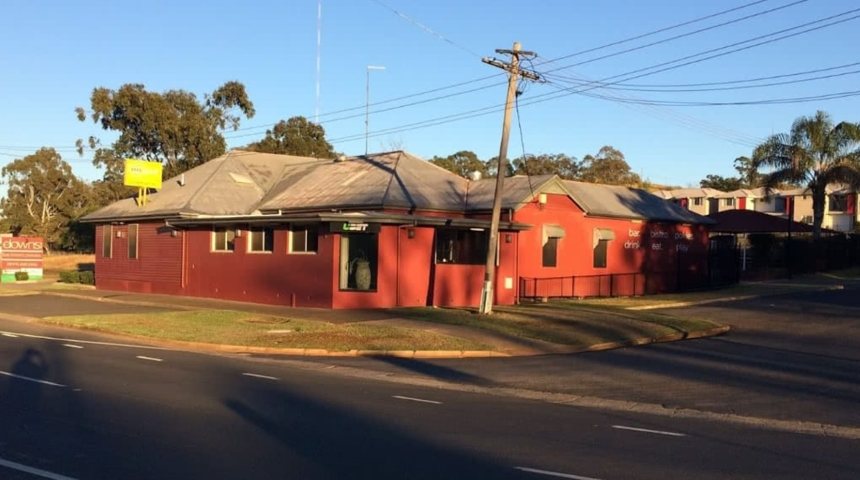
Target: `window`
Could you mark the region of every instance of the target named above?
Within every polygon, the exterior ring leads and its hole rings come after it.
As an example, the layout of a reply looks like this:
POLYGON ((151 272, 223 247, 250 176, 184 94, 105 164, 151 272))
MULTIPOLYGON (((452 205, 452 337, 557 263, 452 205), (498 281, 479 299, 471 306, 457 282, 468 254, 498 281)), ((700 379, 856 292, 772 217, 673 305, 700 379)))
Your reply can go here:
POLYGON ((289 242, 289 253, 314 253, 317 251, 318 239, 318 230, 316 225, 291 225, 289 232, 290 239, 289 242))
POLYGON ((613 230, 601 228, 595 228, 593 232, 593 268, 606 268, 607 264, 607 260, 608 242, 615 239, 615 234, 613 230))
POLYGON ((104 225, 102 231, 102 256, 105 258, 112 258, 112 249, 113 229, 112 225, 104 225))
POLYGON ((695 197, 693 200, 693 204, 696 206, 701 206, 703 202, 703 198, 701 197, 695 197))
POLYGON ((607 256, 608 244, 609 240, 602 240, 598 240, 597 244, 594 248, 593 268, 606 268, 607 264, 607 256))
POLYGON ((829 199, 829 210, 832 212, 845 212, 847 209, 847 195, 831 195, 829 199))
POLYGON ((489 239, 487 231, 447 229, 436 229, 436 263, 467 264, 485 264, 489 239))
POLYGON ((230 252, 234 251, 235 236, 235 232, 233 229, 221 228, 215 228, 212 233, 212 251, 221 252, 230 252))
POLYGON ((542 227, 542 266, 547 267, 557 267, 557 259, 559 239, 564 238, 565 234, 564 230, 560 225, 544 224, 542 227))
POLYGON ((128 227, 128 259, 138 259, 138 224, 129 224, 128 227))
POLYGON ((546 241, 543 246, 542 255, 542 267, 557 267, 557 252, 558 242, 559 238, 555 237, 548 237, 546 241))
POLYGON ((774 211, 778 212, 782 212, 786 211, 786 198, 784 197, 775 197, 774 200, 774 211))
POLYGON ((735 204, 735 199, 733 198, 726 198, 725 201, 725 205, 728 206, 734 206, 735 204))
POLYGON ((367 234, 341 234, 340 239, 340 273, 339 284, 341 290, 375 291, 377 287, 378 253, 378 234, 369 233, 367 234))
POLYGON ((269 252, 273 252, 273 229, 270 227, 256 227, 248 229, 248 251, 254 253, 269 252))

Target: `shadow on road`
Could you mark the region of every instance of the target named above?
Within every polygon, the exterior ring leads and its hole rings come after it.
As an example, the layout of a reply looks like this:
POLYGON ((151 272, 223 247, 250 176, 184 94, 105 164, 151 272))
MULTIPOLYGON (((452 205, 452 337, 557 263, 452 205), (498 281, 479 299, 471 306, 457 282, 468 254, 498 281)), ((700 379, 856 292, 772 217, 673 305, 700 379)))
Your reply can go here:
MULTIPOLYGON (((488 478, 501 479, 524 478, 502 459, 491 459, 430 438, 422 438, 412 432, 409 424, 398 424, 395 415, 386 416, 383 408, 379 408, 373 416, 363 414, 356 408, 341 406, 315 399, 287 388, 274 387, 236 388, 231 395, 223 399, 224 406, 248 424, 258 429, 285 447, 281 459, 283 478, 330 478, 334 479, 395 478, 424 479, 457 478, 488 478)), ((439 423, 440 435, 449 434, 458 427, 439 423)))
POLYGON ((416 373, 434 378, 438 380, 457 382, 486 386, 496 385, 493 381, 449 367, 415 359, 378 355, 380 356, 370 356, 369 358, 416 373))

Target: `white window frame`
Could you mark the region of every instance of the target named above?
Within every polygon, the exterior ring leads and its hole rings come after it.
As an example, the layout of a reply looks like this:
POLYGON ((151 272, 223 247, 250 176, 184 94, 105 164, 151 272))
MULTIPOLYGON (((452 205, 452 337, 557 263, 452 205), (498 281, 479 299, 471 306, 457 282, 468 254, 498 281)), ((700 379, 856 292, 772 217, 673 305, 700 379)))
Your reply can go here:
POLYGON ((113 225, 107 224, 103 226, 102 239, 102 257, 110 259, 113 252, 112 243, 114 235, 113 230, 113 225), (107 255, 104 253, 107 252, 107 255))
POLYGON ((255 227, 246 229, 247 238, 246 245, 247 243, 246 251, 250 254, 271 254, 274 250, 274 229, 271 227, 255 227), (256 235, 262 235, 262 250, 254 250, 254 239, 256 235), (267 251, 266 246, 267 243, 266 238, 267 231, 272 235, 271 246, 267 251))
POLYGON ((304 225, 290 225, 288 232, 288 240, 287 251, 289 254, 304 255, 313 255, 317 254, 319 248, 318 241, 318 234, 319 230, 317 225, 306 224, 304 225), (299 230, 304 231, 304 250, 294 250, 293 247, 294 232, 299 230), (317 245, 316 250, 308 250, 308 241, 311 231, 317 238, 317 245))
POLYGON ((235 231, 230 228, 225 228, 221 229, 216 227, 211 231, 211 252, 216 253, 233 253, 235 250, 235 231), (234 234, 232 239, 234 243, 232 249, 227 248, 229 241, 228 237, 230 233, 234 234), (218 235, 223 233, 223 247, 219 249, 218 240, 218 235))
POLYGON ((139 224, 129 224, 127 228, 127 251, 128 259, 133 260, 139 259, 139 224), (132 226, 134 229, 134 236, 131 235, 132 226), (134 254, 132 257, 132 244, 134 247, 134 254))

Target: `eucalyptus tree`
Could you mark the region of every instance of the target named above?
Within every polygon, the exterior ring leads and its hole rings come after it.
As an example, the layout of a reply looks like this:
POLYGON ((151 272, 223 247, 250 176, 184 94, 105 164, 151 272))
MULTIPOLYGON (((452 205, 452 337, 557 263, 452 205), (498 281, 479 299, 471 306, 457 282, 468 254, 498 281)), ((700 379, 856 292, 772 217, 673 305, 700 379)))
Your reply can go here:
MULTIPOLYGON (((97 137, 90 137, 86 144, 98 153, 93 160, 96 166, 105 167, 110 177, 115 177, 121 165, 111 160, 133 157, 164 163, 166 176, 175 175, 221 155, 227 150, 223 132, 228 129, 237 129, 242 116, 252 118, 255 111, 242 83, 230 80, 200 100, 195 94, 184 90, 148 91, 143 84, 126 84, 115 90, 101 87, 92 90, 90 112, 81 107, 76 108, 77 119, 84 122, 88 116, 105 130, 116 132, 118 136, 109 148, 102 145, 97 137)), ((86 143, 78 139, 78 151, 82 154, 86 143)))
POLYGON ((282 120, 275 124, 272 129, 267 130, 263 139, 247 146, 249 150, 259 152, 331 159, 337 155, 332 146, 326 139, 324 127, 301 116, 290 117, 287 121, 282 120))
POLYGON ((794 184, 808 188, 812 197, 814 238, 819 240, 824 216, 827 186, 831 184, 842 184, 856 187, 860 186, 860 124, 843 121, 835 125, 827 112, 819 111, 813 116, 796 118, 790 132, 773 135, 753 151, 753 161, 756 167, 770 169, 763 176, 762 184, 766 188, 771 189, 785 183, 794 184))

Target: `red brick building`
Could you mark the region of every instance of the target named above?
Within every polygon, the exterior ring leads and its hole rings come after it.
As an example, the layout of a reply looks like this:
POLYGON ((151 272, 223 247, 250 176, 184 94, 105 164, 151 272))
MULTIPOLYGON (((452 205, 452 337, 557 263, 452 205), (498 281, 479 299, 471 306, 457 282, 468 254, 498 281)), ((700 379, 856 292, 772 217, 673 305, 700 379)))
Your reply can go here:
MULTIPOLYGON (((451 306, 478 305, 482 283, 494 179, 470 181, 401 151, 336 161, 238 151, 233 151, 170 180, 142 206, 133 199, 122 200, 88 215, 84 220, 96 224, 96 286, 100 289, 211 297, 272 304, 332 308, 375 308, 428 305, 451 306)), ((691 255, 706 251, 707 243, 706 220, 643 191, 563 181, 554 176, 508 178, 503 205, 495 299, 499 305, 517 302, 524 279, 639 272, 657 265, 675 271, 679 251, 691 255)), ((601 293, 581 282, 575 295, 601 293)), ((684 266, 695 274, 706 274, 704 265, 684 266)), ((635 285, 643 280, 632 279, 630 294, 644 292, 635 285)))

